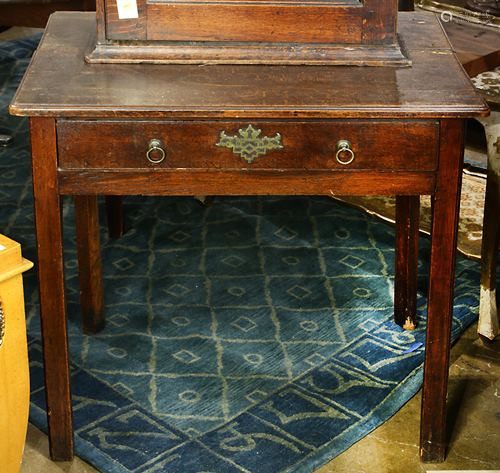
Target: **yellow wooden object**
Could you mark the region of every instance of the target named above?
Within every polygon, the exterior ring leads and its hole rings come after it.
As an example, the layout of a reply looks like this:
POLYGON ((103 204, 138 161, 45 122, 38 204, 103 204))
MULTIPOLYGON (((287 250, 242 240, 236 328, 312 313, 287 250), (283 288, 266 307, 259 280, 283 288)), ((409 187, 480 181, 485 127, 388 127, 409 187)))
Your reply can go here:
POLYGON ((0 472, 5 473, 18 473, 20 469, 27 429, 29 408, 29 370, 22 276, 23 272, 31 268, 34 264, 22 257, 20 244, 0 234, 0 386, 0 472))

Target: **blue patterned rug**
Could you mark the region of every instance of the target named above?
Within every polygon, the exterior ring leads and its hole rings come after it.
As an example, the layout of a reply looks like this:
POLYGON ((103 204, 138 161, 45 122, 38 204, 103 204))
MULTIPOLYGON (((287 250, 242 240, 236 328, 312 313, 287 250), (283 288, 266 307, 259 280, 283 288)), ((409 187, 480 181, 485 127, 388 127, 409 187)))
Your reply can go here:
MULTIPOLYGON (((124 199, 126 234, 118 240, 108 239, 103 219, 101 228, 107 326, 98 336, 81 334, 76 250, 71 198, 64 199, 65 250, 76 453, 103 472, 238 473, 312 472, 391 417, 421 387, 425 336, 428 241, 420 241, 418 329, 405 332, 393 323, 394 229, 324 197, 217 197, 208 209, 191 198, 132 197, 124 199)), ((14 134, 13 144, 0 150, 0 231, 21 244, 25 258, 36 261, 27 118, 9 117, 7 108, 39 37, 0 45, 0 130, 14 134)), ((24 276, 31 373, 31 422, 46 430, 46 422, 36 273, 33 269, 24 276)), ((478 317, 479 264, 458 258, 453 338, 478 317)))

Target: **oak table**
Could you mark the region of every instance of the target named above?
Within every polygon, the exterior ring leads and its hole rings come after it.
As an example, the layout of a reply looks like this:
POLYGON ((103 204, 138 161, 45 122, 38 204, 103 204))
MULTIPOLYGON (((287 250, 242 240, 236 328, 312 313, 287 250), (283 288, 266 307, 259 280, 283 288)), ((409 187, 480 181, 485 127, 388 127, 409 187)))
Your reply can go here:
POLYGON ((397 195, 397 215, 395 286, 395 321, 409 329, 415 325, 419 195, 432 195, 433 205, 427 331, 421 426, 421 457, 424 461, 441 462, 445 454, 445 411, 453 301, 456 242, 465 125, 467 117, 487 116, 489 109, 468 80, 434 14, 407 12, 399 16, 399 33, 412 63, 412 67, 171 65, 139 64, 88 64, 83 59, 93 39, 94 13, 54 13, 10 108, 12 115, 30 116, 34 199, 49 434, 52 459, 60 460, 73 458, 73 433, 65 301, 60 195, 74 195, 80 284, 84 330, 94 333, 104 326, 102 283, 97 216, 97 195, 397 195))

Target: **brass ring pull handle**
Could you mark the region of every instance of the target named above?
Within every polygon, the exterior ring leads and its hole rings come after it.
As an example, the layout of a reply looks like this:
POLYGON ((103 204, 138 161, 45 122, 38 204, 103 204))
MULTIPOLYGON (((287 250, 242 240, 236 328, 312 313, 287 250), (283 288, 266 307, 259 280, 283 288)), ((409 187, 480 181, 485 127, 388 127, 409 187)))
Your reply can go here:
POLYGON ((156 139, 151 139, 148 144, 147 159, 151 162, 155 164, 157 164, 161 162, 165 159, 166 154, 165 152, 162 148, 162 144, 160 140, 156 139), (162 152, 161 153, 161 157, 158 159, 153 159, 150 154, 156 151, 162 152))
POLYGON ((355 156, 353 151, 352 151, 350 142, 346 140, 340 140, 337 144, 338 152, 337 150, 336 157, 337 161, 341 164, 345 165, 349 164, 353 161, 355 156), (340 156, 340 154, 345 152, 349 153, 348 158, 347 160, 342 160, 340 156))

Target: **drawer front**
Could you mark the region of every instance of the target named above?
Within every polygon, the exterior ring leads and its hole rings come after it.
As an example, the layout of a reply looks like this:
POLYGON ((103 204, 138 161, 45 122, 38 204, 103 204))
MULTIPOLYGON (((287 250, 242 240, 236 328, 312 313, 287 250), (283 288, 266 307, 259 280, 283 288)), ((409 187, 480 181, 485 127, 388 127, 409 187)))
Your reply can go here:
POLYGON ((258 170, 374 170, 433 171, 437 169, 439 123, 435 121, 376 121, 372 120, 338 121, 269 122, 179 121, 115 121, 59 120, 57 126, 59 165, 60 169, 129 169, 258 170), (340 143, 347 142, 343 147, 340 143))

